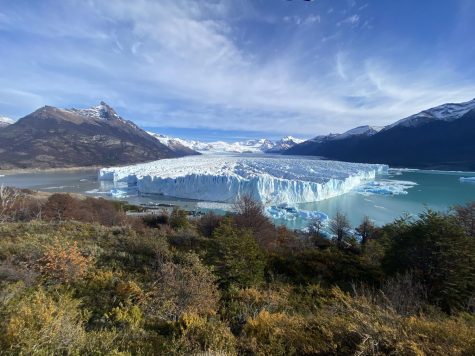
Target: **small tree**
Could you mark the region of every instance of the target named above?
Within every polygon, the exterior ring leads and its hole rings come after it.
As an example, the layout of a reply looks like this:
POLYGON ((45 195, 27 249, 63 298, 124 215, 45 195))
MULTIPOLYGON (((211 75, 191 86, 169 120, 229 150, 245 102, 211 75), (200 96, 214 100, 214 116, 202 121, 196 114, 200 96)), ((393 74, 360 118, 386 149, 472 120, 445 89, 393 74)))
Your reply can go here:
POLYGON ((0 222, 4 222, 10 220, 12 217, 13 212, 12 211, 20 197, 20 192, 16 189, 8 187, 1 185, 0 188, 0 222))
POLYGON ((320 237, 321 236, 321 232, 324 226, 324 220, 320 217, 314 217, 310 222, 308 226, 308 228, 311 234, 312 234, 316 237, 320 237))
POLYGON ((338 211, 333 219, 330 223, 330 231, 334 234, 336 242, 340 246, 342 245, 344 240, 348 235, 348 230, 350 229, 350 225, 346 215, 342 212, 338 211))
POLYGON ((241 229, 246 229, 252 233, 261 246, 261 247, 268 248, 275 245, 276 235, 276 231, 274 225, 266 215, 262 203, 253 199, 250 195, 245 195, 240 200, 235 203, 234 209, 236 213, 234 219, 237 227, 241 229))
POLYGON ((186 211, 182 210, 183 209, 174 208, 170 216, 169 222, 171 227, 176 230, 181 229, 188 227, 189 223, 186 211))
POLYGON ((472 202, 465 205, 459 205, 454 208, 455 212, 455 216, 460 225, 462 226, 468 236, 475 237, 475 202, 472 202))
POLYGON ((364 216, 362 223, 356 228, 356 231, 360 234, 361 238, 361 242, 362 246, 365 246, 368 240, 373 234, 375 230, 376 229, 374 224, 368 216, 364 216))
POLYGON ((223 217, 217 215, 212 212, 208 212, 200 218, 197 222, 197 229, 200 234, 206 237, 210 238, 215 230, 223 219, 223 217))
POLYGON ((240 229, 233 224, 233 220, 226 217, 213 234, 215 242, 209 253, 209 260, 215 267, 221 286, 226 287, 233 285, 241 287, 246 287, 254 285, 262 281, 264 276, 265 257, 259 245, 252 235, 246 230, 240 229))

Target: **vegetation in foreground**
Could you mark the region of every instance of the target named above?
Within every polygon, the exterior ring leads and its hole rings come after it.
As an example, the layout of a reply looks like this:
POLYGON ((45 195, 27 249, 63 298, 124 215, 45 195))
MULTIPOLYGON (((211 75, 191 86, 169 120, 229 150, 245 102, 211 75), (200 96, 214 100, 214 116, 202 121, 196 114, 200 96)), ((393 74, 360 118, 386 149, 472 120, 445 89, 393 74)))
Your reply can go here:
POLYGON ((0 354, 92 354, 133 355, 137 354, 178 355, 186 354, 317 355, 475 355, 475 204, 455 208, 450 214, 427 211, 417 219, 402 218, 378 229, 366 218, 359 227, 360 239, 348 235, 343 214, 335 218, 330 229, 336 234, 332 242, 320 236, 321 224, 317 220, 309 233, 304 234, 273 226, 263 214, 260 206, 249 199, 240 201, 235 215, 220 217, 210 214, 191 221, 181 212, 135 220, 125 217, 123 206, 101 199, 82 199, 64 194, 41 197, 32 192, 2 188, 0 194, 0 354))

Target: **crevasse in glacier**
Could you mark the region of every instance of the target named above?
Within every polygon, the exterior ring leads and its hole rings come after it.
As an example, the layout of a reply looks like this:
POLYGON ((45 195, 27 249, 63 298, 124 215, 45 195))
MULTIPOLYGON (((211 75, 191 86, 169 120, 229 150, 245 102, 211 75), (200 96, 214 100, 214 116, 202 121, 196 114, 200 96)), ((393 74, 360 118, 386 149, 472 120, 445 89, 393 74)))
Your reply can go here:
POLYGON ((192 156, 176 159, 166 159, 153 162, 122 167, 102 168, 99 173, 99 179, 127 182, 131 185, 136 185, 139 192, 147 194, 160 194, 182 198, 222 202, 234 202, 245 194, 268 205, 287 203, 300 203, 317 201, 343 194, 363 183, 374 179, 377 174, 387 172, 387 165, 350 163, 344 162, 296 158, 228 156, 192 156))

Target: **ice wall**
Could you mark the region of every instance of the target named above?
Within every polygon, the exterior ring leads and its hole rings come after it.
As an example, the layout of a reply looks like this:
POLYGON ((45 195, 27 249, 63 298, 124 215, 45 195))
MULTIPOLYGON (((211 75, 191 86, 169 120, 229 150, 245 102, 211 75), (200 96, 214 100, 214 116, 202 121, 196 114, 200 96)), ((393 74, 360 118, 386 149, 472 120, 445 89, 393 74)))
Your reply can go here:
POLYGON ((132 185, 136 185, 139 192, 149 194, 160 194, 182 198, 223 202, 234 202, 244 195, 249 195, 267 205, 286 203, 300 203, 317 201, 343 194, 363 183, 374 179, 376 174, 386 172, 388 167, 384 165, 352 163, 295 158, 224 156, 193 156, 177 159, 169 159, 131 166, 100 169, 99 179, 104 180, 125 181, 132 185))

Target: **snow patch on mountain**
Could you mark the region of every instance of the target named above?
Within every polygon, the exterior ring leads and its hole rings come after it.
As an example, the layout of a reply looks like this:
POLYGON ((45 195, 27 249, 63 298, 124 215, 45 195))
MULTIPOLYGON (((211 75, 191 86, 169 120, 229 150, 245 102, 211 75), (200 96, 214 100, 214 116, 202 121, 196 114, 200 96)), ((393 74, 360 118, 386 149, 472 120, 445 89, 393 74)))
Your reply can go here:
POLYGON ((0 127, 5 127, 10 125, 14 123, 15 121, 9 118, 4 116, 0 116, 0 127))
POLYGON ((130 185, 135 185, 140 193, 153 194, 160 194, 182 198, 222 202, 234 202, 246 194, 267 205, 273 205, 285 203, 293 204, 319 201, 346 193, 365 182, 374 180, 377 174, 387 172, 387 165, 351 163, 332 161, 287 158, 220 156, 205 155, 175 159, 168 159, 130 166, 106 168, 100 170, 98 179, 126 182, 130 185))
POLYGON ((318 142, 331 141, 345 139, 352 136, 371 136, 377 133, 384 128, 381 126, 375 126, 363 125, 365 126, 360 126, 349 130, 345 132, 340 134, 336 134, 322 135, 314 137, 311 141, 318 142))
POLYGON ((126 124, 134 129, 139 129, 139 127, 131 121, 123 118, 119 115, 117 113, 112 107, 105 103, 106 102, 101 101, 99 105, 93 106, 89 108, 81 109, 74 108, 68 109, 63 109, 66 111, 81 115, 81 116, 90 118, 96 120, 115 120, 120 121, 125 124, 126 124))

